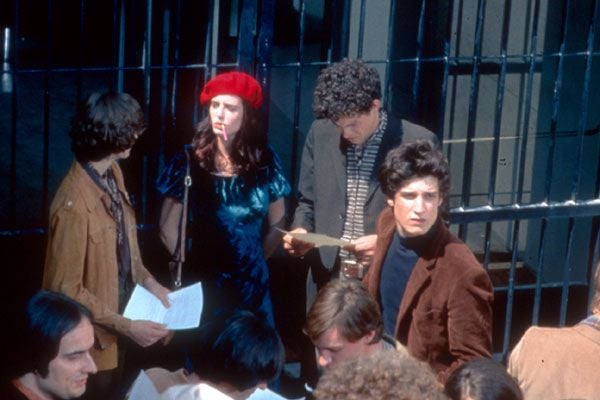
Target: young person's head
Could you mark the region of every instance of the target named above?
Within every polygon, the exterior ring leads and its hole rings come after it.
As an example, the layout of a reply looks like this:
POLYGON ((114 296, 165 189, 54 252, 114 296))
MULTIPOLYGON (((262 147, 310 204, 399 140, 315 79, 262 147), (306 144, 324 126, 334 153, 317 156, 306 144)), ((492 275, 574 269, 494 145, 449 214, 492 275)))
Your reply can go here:
POLYGON ((353 60, 345 59, 322 70, 318 78, 316 87, 314 92, 313 109, 316 117, 329 119, 337 126, 340 133, 345 140, 355 145, 362 145, 376 130, 379 124, 379 110, 381 106, 381 84, 379 75, 377 71, 360 60, 353 60))
POLYGON ((282 370, 284 362, 284 349, 280 338, 275 329, 253 314, 246 311, 238 311, 227 319, 209 322, 200 328, 199 335, 191 352, 192 370, 199 376, 200 380, 222 391, 235 399, 245 399, 258 387, 266 387, 267 383, 277 378, 282 370))
POLYGON ((379 179, 382 190, 387 198, 388 205, 393 208, 398 233, 404 237, 417 237, 426 234, 437 221, 440 207, 447 197, 450 187, 450 172, 448 162, 440 150, 430 141, 421 140, 400 145, 389 152, 379 171, 379 179))
POLYGON ((372 353, 380 343, 383 332, 383 324, 381 315, 378 305, 361 282, 353 279, 346 280, 334 280, 330 282, 320 290, 308 313, 304 329, 305 334, 309 337, 317 349, 318 365, 322 368, 326 368, 348 359, 372 353))
POLYGON ((89 353, 94 343, 94 334, 92 324, 92 315, 88 309, 74 300, 62 294, 48 291, 40 291, 31 298, 27 305, 23 331, 21 335, 23 349, 21 349, 22 361, 21 379, 30 390, 47 397, 59 399, 74 399, 85 393, 88 375, 97 372, 95 364, 89 353))
POLYGON ((367 357, 356 358, 336 365, 326 371, 319 381, 313 396, 318 400, 373 400, 392 399, 415 400, 439 400, 446 399, 442 392, 430 367, 425 363, 417 360, 406 354, 395 351, 381 351, 367 357))
POLYGON ((262 161, 263 151, 267 144, 267 136, 262 126, 260 110, 263 99, 262 89, 259 83, 250 75, 240 72, 228 72, 216 76, 207 82, 199 96, 200 104, 208 106, 208 117, 198 125, 193 141, 196 155, 202 167, 211 172, 215 170, 214 159, 218 142, 231 149, 229 154, 237 168, 241 170, 246 170, 258 167, 262 161))
POLYGON ((133 97, 126 93, 102 92, 96 92, 91 94, 85 102, 81 104, 76 115, 73 119, 70 133, 71 139, 71 147, 77 159, 83 162, 90 162, 99 161, 113 155, 118 155, 122 158, 128 157, 131 149, 138 137, 142 135, 146 127, 142 110, 139 104, 133 97))
POLYGON ((508 374, 504 366, 489 359, 478 359, 467 362, 454 371, 448 378, 445 384, 445 394, 453 400, 522 400, 523 396, 522 392, 514 378, 508 374))

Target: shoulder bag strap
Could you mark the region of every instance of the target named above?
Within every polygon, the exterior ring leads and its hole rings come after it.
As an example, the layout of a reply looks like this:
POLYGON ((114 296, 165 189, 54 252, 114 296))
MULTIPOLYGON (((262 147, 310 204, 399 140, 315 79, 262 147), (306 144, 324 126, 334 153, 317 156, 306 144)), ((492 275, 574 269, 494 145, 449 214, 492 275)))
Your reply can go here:
POLYGON ((192 184, 192 181, 190 173, 190 156, 188 150, 185 148, 186 162, 186 174, 184 178, 184 189, 183 204, 179 224, 179 231, 176 249, 174 256, 177 266, 175 281, 174 283, 175 287, 181 287, 182 266, 185 261, 186 247, 186 231, 188 207, 189 188, 192 184))

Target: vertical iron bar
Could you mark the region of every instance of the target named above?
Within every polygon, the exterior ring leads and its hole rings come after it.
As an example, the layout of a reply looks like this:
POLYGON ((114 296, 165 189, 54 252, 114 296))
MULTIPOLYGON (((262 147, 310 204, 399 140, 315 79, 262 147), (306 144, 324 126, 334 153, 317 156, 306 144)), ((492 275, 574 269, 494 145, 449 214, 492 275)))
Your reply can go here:
POLYGON ((82 85, 83 75, 82 71, 84 60, 83 54, 85 47, 84 23, 85 19, 85 0, 80 0, 80 15, 79 38, 79 55, 78 59, 79 63, 76 78, 76 83, 77 103, 81 102, 82 96, 82 85))
POLYGON ((393 42, 395 27, 395 22, 397 6, 397 0, 391 0, 390 11, 390 15, 388 23, 387 48, 386 51, 386 60, 384 82, 383 93, 384 97, 383 102, 383 108, 387 110, 390 103, 391 85, 390 83, 391 79, 391 74, 390 61, 392 57, 393 42))
MULTIPOLYGON (((526 87, 524 106, 523 126, 519 159, 517 186, 517 204, 521 202, 524 179, 524 170, 529 131, 529 124, 532 96, 532 92, 535 69, 540 9, 540 0, 535 0, 534 7, 532 28, 531 28, 529 56, 529 64, 526 87)), ((539 317, 539 311, 541 303, 541 285, 543 266, 543 247, 545 243, 546 221, 542 220, 542 234, 538 256, 538 276, 536 276, 536 286, 534 299, 533 320, 536 324, 539 317)), ((510 338, 504 337, 504 343, 508 343, 510 338)))
POLYGON ((299 142, 300 131, 299 127, 301 94, 301 88, 304 57, 304 42, 305 4, 305 0, 301 0, 300 5, 299 36, 298 51, 297 55, 298 61, 298 66, 296 72, 296 74, 294 108, 293 125, 292 144, 291 159, 291 167, 290 178, 292 186, 297 187, 296 182, 297 178, 296 173, 298 160, 299 142))
POLYGON ((568 20, 570 13, 570 0, 567 0, 565 9, 563 22, 562 26, 563 30, 562 40, 559 51, 558 58, 558 66, 556 78, 554 84, 553 109, 550 126, 551 140, 547 161, 545 187, 544 192, 544 202, 549 200, 551 185, 553 174, 553 163, 556 144, 557 130, 560 106, 565 57, 564 58, 568 29, 568 20))
MULTIPOLYGON (((345 57, 348 57, 349 49, 349 28, 351 11, 350 10, 350 0, 332 0, 328 8, 332 17, 331 26, 332 26, 331 33, 330 47, 327 61, 329 65, 334 61, 338 61, 345 57)), ((325 7, 327 7, 328 2, 325 2, 325 7)))
POLYGON ((421 5, 419 14, 419 18, 416 42, 417 46, 415 58, 415 74, 412 87, 412 106, 413 114, 417 109, 419 88, 421 68, 421 59, 423 46, 423 42, 425 27, 425 22, 426 0, 421 0, 421 5))
POLYGON ((260 30, 258 34, 257 53, 257 78, 263 89, 263 105, 261 111, 264 122, 264 129, 268 131, 269 127, 269 114, 270 94, 271 72, 272 53, 273 33, 275 17, 275 0, 261 0, 260 15, 260 30))
MULTIPOLYGON (((215 14, 215 0, 209 0, 209 12, 206 36, 206 42, 204 58, 204 64, 207 66, 204 74, 204 81, 205 83, 212 68, 213 63, 212 56, 213 33, 213 29, 215 14)), ((200 90, 200 76, 201 68, 198 68, 195 77, 194 89, 196 92, 194 96, 194 100, 198 99, 198 93, 200 90)), ((195 127, 199 120, 199 101, 194 101, 193 123, 195 127)))
POLYGON ((594 28, 596 24, 598 16, 598 3, 594 1, 592 10, 592 17, 588 28, 587 49, 585 57, 586 63, 583 89, 581 97, 581 105, 582 109, 580 115, 578 131, 578 139, 571 193, 571 200, 575 201, 578 197, 583 155, 583 149, 584 133, 586 128, 588 113, 588 104, 590 88, 590 84, 592 65, 592 53, 594 49, 594 41, 595 33, 594 28))
POLYGON ((17 178, 16 167, 17 169, 17 136, 18 132, 17 125, 18 116, 17 97, 17 84, 19 69, 19 46, 18 48, 20 33, 20 0, 16 0, 14 12, 14 31, 12 37, 12 93, 11 112, 12 116, 11 123, 11 137, 10 174, 9 219, 11 227, 16 228, 16 200, 17 178))
MULTIPOLYGON (((459 74, 454 74, 452 88, 450 98, 450 109, 449 113, 450 117, 447 136, 450 141, 454 138, 454 124, 456 109, 456 104, 458 80, 459 74)), ((451 63, 456 64, 460 56, 460 49, 462 34, 462 26, 464 2, 462 1, 458 1, 458 5, 456 29, 456 37, 454 49, 454 57, 450 57, 451 63)), ((448 46, 450 46, 450 40, 452 32, 452 22, 450 19, 449 23, 449 27, 448 31, 450 36, 448 37, 447 42, 448 46)), ((451 144, 447 149, 447 156, 450 161, 452 158, 452 151, 453 147, 451 144)), ((450 68, 448 64, 446 68, 450 68)), ((460 225, 459 227, 459 235, 460 233, 460 225)), ((448 51, 450 54, 450 47, 448 51)))
POLYGON ((123 92, 124 88, 125 57, 125 34, 126 36, 125 27, 125 1, 120 1, 119 7, 120 7, 119 17, 118 40, 118 48, 117 69, 118 67, 117 76, 117 92, 123 92))
MULTIPOLYGON (((142 59, 143 81, 143 88, 144 96, 143 103, 144 113, 148 118, 150 110, 151 84, 152 75, 151 77, 152 47, 152 31, 153 9, 152 0, 147 0, 146 20, 143 45, 144 43, 144 51, 142 59)), ((141 220, 146 223, 147 220, 148 202, 146 196, 142 196, 141 203, 141 220)), ((143 154, 143 178, 142 182, 146 182, 148 177, 148 154, 143 154)))
POLYGON ((566 322, 566 318, 568 309, 569 294, 570 284, 570 280, 572 268, 571 263, 572 244, 573 242, 575 221, 573 217, 569 218, 568 229, 567 250, 563 268, 563 281, 561 291, 561 302, 559 326, 564 326, 566 322))
POLYGON ((515 220, 514 225, 511 246, 512 249, 511 262, 509 273, 507 293, 507 302, 505 311, 504 332, 503 337, 502 358, 504 358, 509 351, 511 331, 512 329, 512 317, 514 301, 514 290, 515 282, 516 264, 518 256, 518 249, 520 226, 520 220, 515 220))
POLYGON ((111 89, 115 90, 120 93, 120 91, 118 88, 118 37, 115 33, 118 31, 119 23, 119 0, 113 0, 112 27, 112 47, 111 51, 112 57, 112 63, 113 68, 111 72, 111 89))
POLYGON ((360 12, 359 29, 358 35, 357 58, 362 59, 363 48, 364 42, 365 18, 366 12, 366 0, 361 0, 360 8, 360 12))
POLYGON ((546 233, 549 220, 546 218, 541 219, 540 236, 540 241, 538 249, 537 258, 538 261, 536 271, 536 281, 535 286, 533 310, 532 315, 532 325, 538 325, 539 321, 539 317, 541 305, 541 298, 542 280, 544 269, 544 261, 545 253, 544 251, 546 243, 546 233))
MULTIPOLYGON (((500 75, 498 79, 497 87, 496 106, 494 120, 494 128, 493 133, 494 139, 492 145, 492 156, 490 162, 490 171, 488 187, 488 198, 487 202, 489 206, 493 206, 495 202, 495 189, 498 161, 499 147, 503 106, 503 102, 507 68, 507 46, 510 22, 510 15, 512 4, 512 0, 506 0, 504 6, 504 10, 502 26, 501 47, 500 45, 501 62, 500 75)), ((490 259, 491 237, 491 232, 492 222, 487 222, 485 228, 484 249, 484 269, 488 269, 490 259)))
POLYGON ((146 3, 147 7, 146 12, 146 20, 144 36, 144 51, 142 60, 144 99, 144 109, 145 115, 149 115, 150 94, 151 80, 151 65, 152 35, 153 4, 152 0, 147 0, 146 3))
POLYGON ((44 134, 43 153, 43 174, 41 214, 44 222, 48 220, 49 208, 48 199, 49 193, 49 149, 50 127, 50 72, 52 68, 52 58, 53 16, 52 16, 54 9, 53 4, 53 0, 48 0, 47 38, 47 53, 46 66, 44 74, 44 111, 43 120, 44 126, 43 130, 44 134))
POLYGON ((600 287, 596 286, 596 278, 597 269, 600 265, 599 263, 600 259, 600 217, 592 217, 591 241, 595 244, 589 258, 591 265, 589 269, 588 280, 589 284, 588 305, 588 314, 590 314, 594 311, 592 301, 595 295, 596 291, 600 290, 600 287))
POLYGON ((240 26, 238 44, 238 61, 239 69, 248 73, 254 76, 254 56, 255 52, 254 37, 254 30, 256 26, 257 0, 243 0, 242 4, 242 9, 240 21, 240 26))
MULTIPOLYGON (((441 143, 443 140, 443 135, 445 120, 445 114, 449 73, 450 62, 449 62, 451 47, 452 29, 452 25, 454 6, 454 1, 450 0, 448 4, 448 10, 449 10, 446 22, 445 36, 443 48, 444 62, 443 74, 441 86, 440 111, 438 126, 439 126, 438 130, 436 134, 441 143)), ((456 37, 460 37, 460 33, 458 32, 456 37)), ((450 158, 449 150, 448 152, 447 157, 450 158)))
POLYGON ((159 131, 158 160, 157 167, 158 171, 162 170, 164 163, 165 142, 166 128, 166 117, 168 96, 169 74, 170 35, 171 4, 171 0, 164 1, 163 18, 162 46, 161 63, 161 85, 160 90, 159 131))
MULTIPOLYGON (((176 101, 178 90, 177 91, 179 64, 179 53, 181 41, 180 42, 181 32, 181 8, 182 10, 181 0, 176 0, 176 23, 174 51, 173 61, 174 65, 172 80, 171 94, 169 104, 170 126, 173 132, 176 131, 177 119, 176 107, 177 103, 176 101)), ((160 169, 164 165, 165 159, 165 152, 164 148, 160 155, 159 164, 160 169)))
POLYGON ((524 104, 524 118, 519 156, 519 160, 517 184, 517 194, 516 203, 520 204, 522 200, 522 194, 524 182, 525 164, 526 154, 528 142, 530 113, 532 100, 533 82, 535 71, 537 45, 538 25, 540 4, 540 0, 536 0, 534 7, 533 23, 530 41, 531 48, 530 49, 528 74, 526 88, 526 92, 524 104))
POLYGON ((267 105, 270 92, 270 79, 272 56, 273 33, 275 17, 275 0, 262 0, 261 6, 260 25, 260 30, 258 42, 258 65, 257 78, 262 85, 265 96, 263 110, 265 121, 268 121, 268 109, 267 105))
MULTIPOLYGON (((475 34, 475 42, 473 56, 473 67, 471 76, 469 102, 468 121, 466 143, 463 173, 463 181, 461 197, 461 206, 468 206, 470 202, 469 195, 471 188, 474 144, 472 140, 475 135, 475 130, 477 109, 479 81, 479 65, 481 61, 481 54, 483 30, 485 11, 485 0, 478 0, 477 18, 475 34)), ((459 224, 459 235, 461 239, 466 240, 467 232, 467 224, 459 224)))

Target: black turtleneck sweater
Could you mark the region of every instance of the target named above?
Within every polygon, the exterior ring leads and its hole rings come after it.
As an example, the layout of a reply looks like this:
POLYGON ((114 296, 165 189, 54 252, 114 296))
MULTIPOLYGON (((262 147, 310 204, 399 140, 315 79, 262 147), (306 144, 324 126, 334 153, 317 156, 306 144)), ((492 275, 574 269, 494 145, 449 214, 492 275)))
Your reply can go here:
POLYGON ((439 219, 427 233, 421 236, 417 237, 406 238, 399 235, 397 231, 395 232, 389 247, 383 264, 380 281, 380 293, 383 312, 384 328, 385 332, 390 335, 394 335, 395 326, 401 301, 405 291, 406 285, 419 257, 437 230, 439 219))

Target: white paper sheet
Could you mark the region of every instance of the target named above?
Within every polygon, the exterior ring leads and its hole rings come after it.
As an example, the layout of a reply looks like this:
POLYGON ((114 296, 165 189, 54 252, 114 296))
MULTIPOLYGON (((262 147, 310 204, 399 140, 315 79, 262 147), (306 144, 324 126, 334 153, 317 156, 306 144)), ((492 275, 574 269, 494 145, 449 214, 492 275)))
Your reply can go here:
POLYGON ((159 393, 150 379, 146 373, 142 369, 134 382, 127 398, 129 400, 157 400, 159 397, 159 393))
POLYGON ((134 320, 146 320, 166 324, 168 329, 177 330, 188 329, 198 327, 203 306, 203 294, 200 282, 195 284, 172 292, 168 295, 171 306, 168 308, 164 307, 160 300, 146 289, 137 284, 125 309, 124 317, 134 320))
POLYGON ((252 395, 248 397, 248 400, 287 400, 287 399, 269 389, 263 389, 257 388, 252 395))

